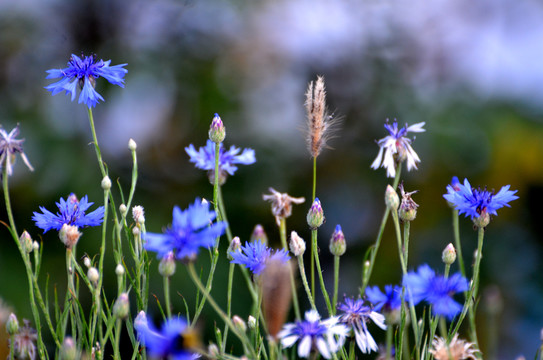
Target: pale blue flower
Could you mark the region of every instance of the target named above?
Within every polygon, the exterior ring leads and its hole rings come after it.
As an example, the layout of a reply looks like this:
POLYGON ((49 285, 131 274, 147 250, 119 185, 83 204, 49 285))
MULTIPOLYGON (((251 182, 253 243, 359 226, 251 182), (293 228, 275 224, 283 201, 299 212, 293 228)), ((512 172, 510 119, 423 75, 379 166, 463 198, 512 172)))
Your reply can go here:
POLYGON ((243 265, 251 270, 255 275, 259 275, 264 269, 268 261, 273 260, 277 260, 286 263, 290 258, 287 251, 283 249, 274 252, 269 248, 260 240, 257 240, 250 243, 246 242, 246 245, 235 251, 230 252, 229 254, 232 258, 231 263, 243 265))
POLYGON ((12 175, 12 165, 15 160, 15 156, 18 152, 28 168, 33 172, 33 168, 29 162, 23 150, 22 144, 24 141, 24 139, 15 139, 19 134, 19 124, 14 128, 13 128, 9 134, 3 129, 0 128, 0 166, 5 167, 8 175, 12 175))
MULTIPOLYGON (((219 170, 221 173, 225 172, 232 176, 237 169, 236 164, 250 165, 256 162, 254 149, 245 148, 240 154, 241 149, 231 145, 230 150, 226 151, 222 143, 220 143, 219 154, 219 170)), ((215 170, 215 148, 216 144, 208 139, 205 147, 199 147, 198 152, 192 144, 185 148, 185 150, 190 157, 190 162, 194 163, 197 168, 204 170, 215 170)))

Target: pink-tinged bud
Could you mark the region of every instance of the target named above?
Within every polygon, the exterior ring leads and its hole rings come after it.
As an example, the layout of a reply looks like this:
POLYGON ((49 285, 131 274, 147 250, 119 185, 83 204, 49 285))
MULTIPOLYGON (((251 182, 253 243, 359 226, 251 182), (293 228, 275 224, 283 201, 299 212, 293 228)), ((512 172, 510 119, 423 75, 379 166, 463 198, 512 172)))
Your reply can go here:
POLYGON ((341 256, 345 253, 346 249, 346 244, 344 235, 340 225, 338 224, 333 234, 332 235, 329 248, 330 248, 330 252, 335 256, 341 256))
POLYGON ((262 241, 263 244, 266 245, 268 244, 268 238, 262 225, 258 224, 254 227, 254 229, 250 237, 250 242, 258 241, 258 240, 262 241))
POLYGON ((399 199, 398 195, 392 186, 388 185, 387 186, 385 194, 385 203, 388 208, 392 211, 397 211, 400 202, 399 199))
POLYGON ((209 139, 215 143, 220 143, 224 141, 225 137, 225 128, 223 123, 221 119, 218 114, 215 114, 215 115, 212 121, 209 132, 209 139))
POLYGON ((325 219, 323 212, 323 211, 320 200, 316 197, 308 212, 307 217, 307 222, 310 228, 312 229, 316 229, 322 225, 325 219))
POLYGON ((138 205, 139 206, 134 206, 132 209, 132 213, 133 219, 136 224, 143 225, 145 222, 144 209, 143 207, 138 205))
POLYGON ((29 253, 33 251, 34 247, 33 246, 33 241, 29 233, 25 230, 21 235, 19 240, 20 240, 21 245, 25 251, 25 252, 29 253))
POLYGON ((239 330, 244 333, 247 329, 246 323, 245 323, 243 319, 236 315, 235 314, 232 318, 232 321, 235 327, 239 330))
POLYGON ((478 218, 473 218, 473 222, 476 227, 479 228, 484 228, 489 225, 490 219, 490 215, 486 210, 486 208, 482 210, 478 218))
POLYGON ((129 298, 127 293, 122 293, 117 299, 114 304, 113 307, 112 311, 114 315, 115 316, 120 319, 124 319, 128 316, 130 307, 129 298))
POLYGON ((68 249, 72 249, 77 243, 82 234, 78 231, 78 227, 74 225, 72 225, 64 224, 59 232, 59 237, 60 239, 66 247, 68 249))
POLYGON ((18 333, 19 331, 19 325, 18 320, 15 314, 13 313, 11 313, 8 318, 6 325, 6 330, 9 335, 13 335, 18 333))
POLYGON ((240 248, 241 250, 241 243, 240 238, 236 236, 236 237, 233 238, 227 250, 227 256, 229 260, 233 260, 233 258, 230 254, 239 250, 240 248))
POLYGON ((171 250, 162 258, 159 264, 159 268, 158 269, 160 274, 165 277, 171 277, 175 272, 176 268, 176 264, 174 254, 171 250))
POLYGON ((303 255, 306 249, 306 244, 304 240, 294 231, 291 232, 290 248, 291 252, 297 257, 303 255))
POLYGON ((442 260, 445 264, 450 265, 454 263, 456 259, 456 251, 452 243, 449 243, 443 251, 442 254, 442 260))
POLYGON ((60 358, 63 360, 74 360, 78 359, 78 352, 75 344, 72 338, 70 337, 66 337, 63 342, 61 349, 60 358))

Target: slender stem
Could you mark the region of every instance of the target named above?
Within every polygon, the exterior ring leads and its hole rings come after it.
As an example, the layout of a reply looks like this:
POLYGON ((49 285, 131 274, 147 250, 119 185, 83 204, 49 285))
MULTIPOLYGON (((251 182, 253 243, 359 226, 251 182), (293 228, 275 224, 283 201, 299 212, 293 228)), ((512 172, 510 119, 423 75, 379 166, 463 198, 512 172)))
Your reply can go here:
MULTIPOLYGON (((231 313, 232 295, 233 279, 235 264, 231 263, 230 263, 229 267, 227 295, 227 314, 228 318, 231 318, 231 313)), ((224 353, 226 345, 228 333, 228 327, 226 324, 223 333, 222 345, 221 353, 224 353)))
POLYGON ((393 329, 392 324, 388 324, 387 326, 386 337, 386 355, 385 360, 391 360, 391 354, 393 335, 393 329))
POLYGON ((466 277, 464 262, 462 254, 461 244, 460 240, 459 223, 459 219, 458 210, 454 209, 453 208, 452 213, 453 229, 457 258, 462 276, 466 277))
POLYGON ((215 165, 214 174, 213 195, 213 203, 215 211, 217 215, 217 219, 221 221, 221 216, 218 205, 218 201, 219 181, 219 163, 220 147, 220 143, 218 142, 216 143, 215 144, 215 165))
MULTIPOLYGON (((473 281, 472 288, 471 301, 475 302, 475 299, 477 299, 480 277, 480 267, 482 256, 482 252, 484 237, 484 228, 478 228, 478 246, 477 251, 474 268, 473 281)), ((475 320, 475 310, 473 305, 469 307, 472 308, 473 315, 470 316, 470 334, 471 340, 478 348, 478 343, 476 327, 475 320)))
POLYGON ((222 192, 222 188, 220 185, 218 188, 218 197, 219 205, 220 217, 219 219, 227 223, 226 232, 227 238, 229 244, 231 242, 233 238, 225 209, 224 201, 223 199, 222 192))
POLYGON ((332 304, 333 315, 335 315, 337 303, 338 296, 339 276, 340 260, 340 256, 335 255, 334 258, 334 290, 332 304))
MULTIPOLYGON (((299 306, 297 292, 294 275, 292 268, 289 269, 291 284, 291 288, 293 296, 293 305, 296 319, 301 319, 300 307, 299 306)), ((280 224, 279 226, 281 243, 283 248, 288 251, 287 243, 286 226, 286 220, 284 217, 280 219, 280 224)))
MULTIPOLYGON (((314 258, 313 247, 311 247, 310 262, 311 285, 311 293, 313 298, 315 298, 315 265, 314 258)), ((313 160, 313 178, 312 199, 312 204, 315 200, 316 196, 316 181, 317 177, 316 175, 317 171, 316 167, 316 157, 314 157, 313 160)))
POLYGON ((170 297, 170 284, 169 277, 167 276, 163 276, 163 284, 164 290, 165 304, 167 317, 170 319, 172 316, 171 306, 170 297))
POLYGON ((100 149, 97 138, 96 133, 93 116, 92 110, 89 106, 88 110, 88 114, 90 126, 96 153, 99 165, 101 172, 103 178, 107 175, 103 162, 100 149))
POLYGON ((333 310, 330 301, 328 293, 325 287, 323 276, 318 255, 317 236, 317 230, 312 230, 312 242, 313 250, 316 266, 317 271, 320 284, 322 293, 326 303, 329 314, 331 317, 333 314, 333 310))
POLYGON ((301 256, 297 256, 298 264, 301 277, 304 288, 309 301, 313 310, 317 310, 311 291, 308 284, 307 279, 305 272, 304 264, 303 259, 303 255, 299 255, 301 256))
POLYGON ((404 262, 407 269, 408 261, 409 244, 410 232, 410 221, 405 221, 404 224, 404 229, 403 237, 404 239, 403 244, 403 248, 404 262))

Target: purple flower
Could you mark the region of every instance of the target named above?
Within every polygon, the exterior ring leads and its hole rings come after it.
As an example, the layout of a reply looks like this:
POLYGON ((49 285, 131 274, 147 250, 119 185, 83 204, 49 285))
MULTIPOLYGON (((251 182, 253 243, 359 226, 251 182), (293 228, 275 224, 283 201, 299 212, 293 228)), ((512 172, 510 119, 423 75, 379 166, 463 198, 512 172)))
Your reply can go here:
POLYGON ((292 347, 298 340, 298 356, 304 358, 308 358, 312 349, 316 348, 323 357, 327 359, 331 358, 332 354, 338 351, 344 343, 347 334, 349 330, 345 325, 339 323, 338 317, 332 317, 323 321, 320 320, 320 315, 314 310, 310 310, 305 313, 305 320, 287 324, 283 328, 278 335, 284 348, 292 347))
POLYGON ((283 249, 272 252, 261 240, 257 240, 250 243, 246 242, 246 245, 235 251, 229 253, 232 258, 231 263, 243 265, 251 270, 255 275, 259 275, 264 269, 268 261, 273 260, 278 260, 285 264, 290 258, 287 251, 283 249))
POLYGON ((343 313, 340 317, 340 321, 346 324, 353 329, 356 342, 360 350, 364 353, 368 353, 372 351, 378 351, 378 347, 375 341, 369 332, 366 324, 371 320, 378 326, 384 330, 386 330, 385 319, 383 315, 373 311, 371 307, 364 305, 364 301, 361 299, 355 300, 351 298, 346 298, 343 303, 338 305, 339 310, 343 311, 343 313))
POLYGON ((389 135, 377 142, 380 148, 377 156, 371 166, 372 169, 377 169, 381 166, 387 168, 387 177, 394 177, 396 174, 396 162, 400 163, 407 159, 407 168, 409 172, 412 168, 417 169, 417 164, 421 160, 411 146, 411 140, 405 136, 410 132, 424 132, 423 126, 425 125, 425 122, 418 123, 411 126, 406 125, 399 129, 395 119, 392 125, 388 124, 388 119, 384 126, 389 133, 389 135))
POLYGON ((366 294, 367 298, 373 305, 375 310, 382 311, 386 313, 400 308, 401 304, 401 297, 402 287, 398 286, 386 285, 384 294, 377 285, 366 289, 366 294))
POLYGON ((518 199, 518 196, 514 195, 518 190, 509 190, 510 185, 503 186, 497 194, 492 191, 483 190, 480 188, 472 188, 468 180, 464 179, 464 184, 461 184, 455 176, 452 183, 447 186, 447 193, 442 196, 459 211, 459 214, 464 214, 474 219, 478 218, 483 214, 497 215, 497 210, 505 206, 509 207, 509 202, 518 199))
POLYGON ((22 144, 24 141, 24 139, 15 139, 19 134, 19 126, 17 125, 9 134, 3 129, 0 128, 0 165, 5 167, 8 175, 12 175, 12 165, 15 159, 15 155, 19 153, 24 162, 29 169, 33 172, 33 167, 32 167, 23 151, 22 144))
POLYGON ((55 69, 47 70, 48 75, 46 79, 60 78, 62 79, 44 88, 48 90, 54 95, 63 91, 67 94, 71 94, 71 100, 75 100, 77 84, 81 88, 78 103, 84 103, 90 108, 95 106, 100 100, 104 101, 103 97, 94 89, 96 78, 103 77, 111 83, 124 88, 124 77, 127 72, 123 67, 128 64, 123 64, 110 66, 111 60, 106 61, 100 60, 96 61, 93 55, 83 57, 83 59, 73 54, 68 63, 68 67, 64 69, 55 69))
POLYGON ((179 207, 175 206, 173 210, 173 218, 171 226, 165 230, 163 234, 151 233, 146 233, 145 238, 146 242, 145 247, 148 251, 152 251, 157 252, 159 258, 166 256, 169 252, 173 251, 177 259, 192 258, 196 256, 200 247, 211 247, 215 244, 215 239, 223 234, 227 225, 222 221, 212 223, 216 216, 215 211, 209 211, 209 203, 203 203, 198 197, 194 202, 187 210, 181 211, 179 207))
POLYGON ((31 218, 35 221, 36 226, 44 230, 44 233, 51 229, 60 230, 64 224, 81 227, 92 226, 97 226, 102 223, 104 214, 104 207, 100 206, 95 210, 87 214, 84 213, 95 203, 89 202, 86 195, 79 201, 75 195, 71 193, 67 200, 60 198, 60 202, 56 204, 59 211, 55 214, 40 206, 42 213, 34 212, 34 216, 31 218))
POLYGON ((459 272, 447 278, 436 274, 429 266, 425 264, 419 267, 417 272, 410 272, 403 276, 403 285, 406 289, 406 295, 408 300, 414 304, 424 300, 432 306, 432 312, 436 315, 443 316, 451 320, 462 310, 462 306, 451 297, 458 292, 463 292, 468 290, 468 282, 459 272))
POLYGON ((185 320, 180 318, 173 318, 165 321, 160 330, 156 329, 153 324, 148 322, 145 314, 142 310, 136 318, 134 322, 134 328, 136 329, 139 340, 145 345, 150 356, 158 358, 165 358, 177 360, 188 360, 200 358, 198 354, 191 352, 191 349, 195 347, 199 342, 197 337, 187 324, 185 320))
MULTIPOLYGON (((241 149, 234 146, 231 146, 229 150, 225 151, 223 144, 221 142, 219 150, 219 171, 222 173, 227 172, 229 175, 233 175, 237 169, 236 164, 250 165, 256 162, 254 150, 247 148, 240 154, 241 149)), ((200 147, 197 152, 194 145, 190 144, 185 150, 190 157, 190 162, 194 163, 197 168, 204 170, 210 170, 214 171, 215 167, 215 148, 216 144, 208 139, 205 147, 200 147)))

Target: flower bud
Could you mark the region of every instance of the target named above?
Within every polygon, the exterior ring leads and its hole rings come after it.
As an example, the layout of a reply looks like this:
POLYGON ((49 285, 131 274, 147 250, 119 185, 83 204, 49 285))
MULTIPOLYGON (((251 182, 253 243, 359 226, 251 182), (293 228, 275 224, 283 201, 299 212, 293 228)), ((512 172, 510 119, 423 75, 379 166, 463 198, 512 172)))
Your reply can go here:
POLYGON ((98 270, 94 267, 90 267, 87 272, 87 276, 90 282, 91 282, 96 285, 98 282, 99 278, 99 274, 98 270))
POLYGON ((119 211, 122 217, 126 216, 128 210, 126 205, 125 204, 121 204, 119 207, 119 211))
POLYGON ((25 251, 25 252, 29 253, 32 252, 33 248, 33 241, 29 233, 25 230, 21 235, 19 240, 21 245, 25 251))
POLYGON ((61 349, 60 358, 63 360, 76 360, 78 357, 77 349, 73 340, 71 337, 66 337, 63 342, 61 349))
POLYGON ((109 177, 109 176, 106 175, 102 180, 101 182, 101 186, 103 190, 107 191, 111 189, 112 183, 109 177))
POLYGON ((396 211, 398 209, 400 201, 398 195, 392 186, 388 185, 387 186, 385 194, 385 203, 388 208, 392 211, 396 211))
POLYGON ((8 318, 6 325, 6 330, 9 335, 13 335, 18 333, 19 331, 19 325, 18 320, 15 314, 13 313, 11 313, 8 318))
POLYGON ((400 206, 398 213, 399 216, 402 221, 412 221, 416 218, 417 210, 419 205, 412 200, 411 195, 418 191, 409 192, 407 193, 404 191, 403 184, 401 184, 400 187, 402 198, 400 206))
POLYGON ((295 255, 293 256, 299 256, 303 255, 306 249, 306 244, 304 240, 294 231, 291 232, 290 248, 291 252, 295 255))
POLYGON ((66 247, 66 248, 70 249, 77 244, 78 241, 82 234, 78 231, 78 226, 73 225, 63 224, 63 225, 59 232, 59 237, 66 247))
POLYGON ((254 330, 256 327, 256 319, 251 315, 249 315, 248 319, 247 324, 249 328, 249 329, 254 330))
POLYGON ((123 275, 124 275, 125 271, 125 270, 122 264, 117 264, 116 268, 115 269, 115 274, 119 277, 123 275))
POLYGON ((135 151, 137 148, 137 143, 131 138, 130 138, 128 143, 128 147, 130 151, 135 151))
POLYGON ((164 277, 168 277, 172 276, 175 272, 176 268, 176 264, 174 256, 174 252, 170 251, 160 260, 158 270, 160 274, 164 277))
POLYGON ((476 227, 479 228, 484 228, 489 224, 490 220, 490 214, 486 211, 486 207, 477 218, 473 218, 473 222, 476 227))
POLYGON ((90 258, 86 256, 85 256, 83 260, 84 265, 88 268, 89 267, 92 265, 91 262, 90 258))
POLYGON ((329 248, 330 248, 330 252, 335 256, 341 256, 345 253, 346 249, 346 245, 345 238, 340 225, 338 224, 333 234, 332 235, 329 248))
POLYGON ((209 139, 215 143, 222 143, 225 138, 225 128, 223 123, 221 119, 217 113, 216 113, 212 121, 209 132, 209 139))
POLYGON ((215 344, 210 344, 208 347, 208 353, 211 359, 217 359, 220 354, 220 352, 218 346, 215 344))
POLYGON ((133 219, 136 224, 143 225, 145 222, 144 211, 143 207, 138 205, 139 206, 134 206, 132 209, 132 213, 133 219))
POLYGON ((33 244, 33 249, 34 251, 38 251, 40 247, 39 243, 36 241, 34 241, 33 244))
POLYGON ((323 211, 320 200, 316 197, 307 215, 307 222, 310 228, 312 229, 316 229, 322 225, 325 219, 323 212, 323 211))
POLYGON ((227 252, 227 256, 229 260, 233 260, 233 258, 230 254, 237 251, 241 248, 241 245, 240 238, 236 236, 236 237, 233 238, 228 248, 227 252))
POLYGON ((148 327, 148 323, 146 315, 144 311, 143 310, 139 312, 134 321, 134 328, 139 329, 144 329, 148 327))
POLYGON ((132 229, 132 233, 134 237, 139 237, 141 232, 139 228, 137 227, 133 227, 132 229))
POLYGON ((248 329, 247 328, 246 324, 243 319, 236 315, 235 314, 232 318, 232 321, 235 327, 242 332, 244 332, 248 329))
POLYGON ((267 234, 266 234, 262 225, 258 224, 254 227, 254 229, 250 237, 250 242, 261 240, 264 245, 268 245, 268 239, 267 234))
POLYGON ((129 312, 130 306, 128 295, 127 293, 122 293, 115 302, 112 309, 114 316, 115 316, 120 319, 124 319, 128 316, 129 312))
POLYGON ((449 243, 443 251, 442 254, 442 260, 445 264, 450 265, 454 263, 456 259, 456 251, 452 243, 449 243))

